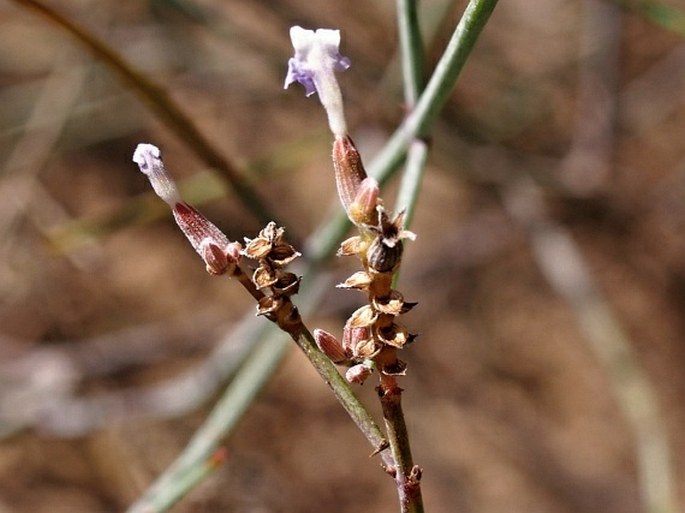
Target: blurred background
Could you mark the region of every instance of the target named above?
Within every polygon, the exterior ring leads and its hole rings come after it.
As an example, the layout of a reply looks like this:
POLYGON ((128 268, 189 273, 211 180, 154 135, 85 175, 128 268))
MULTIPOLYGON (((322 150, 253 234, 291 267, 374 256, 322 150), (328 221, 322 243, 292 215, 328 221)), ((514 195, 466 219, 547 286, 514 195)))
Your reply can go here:
MULTIPOLYGON (((419 238, 408 245, 398 289, 419 305, 404 321, 420 338, 402 353, 410 366, 402 384, 415 461, 424 468, 424 499, 427 512, 570 512, 645 513, 643 468, 656 467, 655 495, 685 497, 685 237, 685 23, 680 0, 639 4, 594 0, 509 0, 498 5, 434 131, 432 149, 413 228, 419 238)), ((219 353, 228 361, 242 346, 235 329, 255 307, 238 284, 210 276, 130 158, 138 142, 160 145, 168 167, 186 194, 232 238, 253 237, 261 226, 213 170, 118 75, 56 24, 13 1, 0 0, 0 435, 0 512, 123 512, 176 457, 209 412, 224 385, 186 387, 219 353)), ((358 0, 174 0, 116 1, 49 1, 50 6, 97 37, 164 90, 213 145, 237 168, 305 253, 304 239, 338 207, 329 157, 331 140, 321 106, 297 86, 283 92, 291 25, 342 29, 342 52, 353 64, 340 78, 352 134, 368 163, 406 114, 397 49, 395 3, 358 0)), ((329 391, 294 347, 228 441, 226 463, 173 509, 178 512, 397 511, 394 486, 329 391)), ((346 317, 363 302, 361 295, 332 287, 356 270, 354 261, 332 259, 325 269, 331 284, 307 323, 339 334, 346 317)), ((419 4, 428 69, 435 64, 467 2, 425 0, 419 4)), ((379 410, 371 381, 357 390, 376 416, 379 410)), ((394 207, 397 178, 382 191, 387 206, 394 207)))

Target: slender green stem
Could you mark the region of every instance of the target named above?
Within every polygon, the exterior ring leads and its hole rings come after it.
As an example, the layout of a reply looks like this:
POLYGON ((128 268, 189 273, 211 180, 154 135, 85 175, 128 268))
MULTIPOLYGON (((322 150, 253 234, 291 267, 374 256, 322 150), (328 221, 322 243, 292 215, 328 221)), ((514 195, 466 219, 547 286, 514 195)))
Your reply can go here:
POLYGON ((439 113, 448 99, 459 75, 480 34, 499 0, 471 0, 468 5, 430 79, 415 108, 394 133, 381 151, 367 168, 370 174, 380 181, 397 168, 405 157, 408 146, 413 139, 427 137, 439 113))
POLYGON ((402 66, 403 85, 406 107, 410 108, 414 106, 424 86, 423 70, 424 56, 421 34, 418 22, 417 0, 397 0, 397 6, 398 28, 402 66))
MULTIPOLYGON (((422 42, 417 13, 416 0, 397 0, 398 26, 405 98, 407 109, 413 109, 424 87, 424 82, 422 73, 424 61, 422 42)), ((396 209, 405 211, 405 227, 410 226, 414 213, 420 190, 428 154, 428 145, 426 141, 421 139, 414 139, 409 145, 405 170, 396 201, 396 209)))
POLYGON ((420 467, 414 465, 410 445, 407 428, 401 402, 402 390, 398 385, 394 377, 384 376, 378 390, 388 438, 396 464, 395 473, 395 478, 398 488, 401 513, 420 513, 424 511, 420 484, 421 472, 420 467))
POLYGON ((320 375, 331 389, 338 400, 361 431, 374 448, 374 453, 379 453, 387 468, 391 468, 395 466, 394 460, 388 451, 383 450, 388 447, 388 443, 380 429, 351 389, 349 385, 339 373, 330 359, 319 350, 310 331, 305 328, 295 341, 320 375))
POLYGON ((128 509, 126 513, 155 513, 165 511, 175 504, 207 476, 208 472, 203 471, 222 442, 233 430, 277 367, 289 345, 288 340, 267 324, 263 324, 260 331, 263 341, 258 343, 231 383, 229 388, 217 403, 208 417, 192 438, 177 460, 164 472, 139 500, 128 509), (267 330, 272 333, 264 339, 267 330))
POLYGON ((82 45, 92 52, 95 56, 118 74, 123 80, 160 119, 172 131, 209 166, 217 170, 230 185, 238 199, 255 217, 260 223, 265 224, 277 218, 264 203, 233 164, 223 156, 203 135, 180 106, 169 97, 166 90, 135 69, 109 46, 94 35, 51 8, 35 0, 13 0, 17 3, 36 12, 67 31, 82 45))

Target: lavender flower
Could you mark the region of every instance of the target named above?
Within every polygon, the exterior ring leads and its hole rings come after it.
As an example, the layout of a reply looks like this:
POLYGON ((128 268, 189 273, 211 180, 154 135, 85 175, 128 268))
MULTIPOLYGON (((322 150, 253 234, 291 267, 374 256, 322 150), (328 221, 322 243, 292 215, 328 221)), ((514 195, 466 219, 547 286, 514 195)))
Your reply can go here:
POLYGON ((304 85, 307 97, 317 91, 321 102, 327 113, 330 128, 334 135, 341 136, 347 133, 346 123, 343 108, 342 95, 334 72, 347 70, 350 65, 350 60, 339 53, 340 37, 340 31, 329 29, 306 30, 299 26, 295 26, 290 29, 290 36, 295 52, 295 56, 289 59, 287 76, 284 84, 284 88, 297 81, 304 85))

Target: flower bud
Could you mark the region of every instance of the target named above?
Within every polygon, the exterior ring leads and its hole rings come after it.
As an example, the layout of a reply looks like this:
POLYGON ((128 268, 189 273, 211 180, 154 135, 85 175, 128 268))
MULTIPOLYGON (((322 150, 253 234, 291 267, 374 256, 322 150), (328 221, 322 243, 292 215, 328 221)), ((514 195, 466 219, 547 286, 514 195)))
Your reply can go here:
POLYGON ((335 336, 324 330, 320 329, 315 329, 313 332, 314 339, 318 347, 333 363, 340 364, 346 362, 348 358, 341 344, 335 336))
POLYGON ((207 272, 214 275, 223 274, 227 272, 239 262, 241 246, 237 243, 231 242, 223 232, 192 206, 182 201, 174 182, 168 174, 162 161, 160 150, 156 146, 144 143, 138 145, 133 156, 133 161, 137 163, 141 171, 147 175, 156 194, 171 206, 173 215, 177 224, 206 265, 207 272))
POLYGON ((362 163, 361 157, 353 142, 349 136, 345 135, 336 138, 333 144, 332 158, 334 167, 336 184, 340 200, 346 212, 350 215, 349 210, 350 206, 356 199, 361 187, 362 181, 368 177, 362 163))
POLYGON ((355 225, 366 224, 372 224, 377 216, 377 212, 376 208, 379 200, 379 184, 373 177, 367 177, 362 180, 354 200, 349 206, 347 212, 350 219, 355 225))
POLYGON ((179 227, 183 232, 193 247, 204 260, 207 249, 203 247, 203 242, 206 247, 210 243, 221 248, 224 252, 231 243, 225 234, 201 213, 190 205, 184 202, 179 202, 173 208, 173 215, 179 227))
POLYGON ((359 384, 363 384, 368 377, 373 373, 373 368, 365 363, 361 363, 363 364, 358 364, 351 367, 346 371, 345 377, 348 382, 353 383, 359 384))

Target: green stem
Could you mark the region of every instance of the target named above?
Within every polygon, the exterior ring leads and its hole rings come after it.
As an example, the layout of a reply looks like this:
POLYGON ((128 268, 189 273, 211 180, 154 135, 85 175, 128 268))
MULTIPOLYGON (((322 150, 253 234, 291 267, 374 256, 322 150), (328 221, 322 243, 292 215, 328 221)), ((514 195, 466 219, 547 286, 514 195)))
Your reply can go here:
POLYGON ((384 376, 378 390, 388 438, 396 465, 395 472, 395 480, 397 484, 400 501, 401 513, 422 513, 424 509, 420 485, 421 469, 414 465, 410 445, 407 428, 401 402, 402 390, 398 385, 394 377, 384 376))
MULTIPOLYGON (((281 336, 271 336, 258 343, 231 383, 229 388, 217 403, 208 417, 192 438, 179 457, 133 505, 128 509, 126 513, 155 513, 168 510, 208 475, 207 464, 222 442, 233 430, 277 367, 289 345, 288 340, 281 336)), ((265 324, 261 331, 262 337, 270 326, 265 324)))
POLYGON ((423 71, 424 55, 418 19, 417 4, 416 0, 397 0, 397 6, 398 28, 402 66, 403 84, 406 105, 409 109, 414 106, 424 86, 423 71))
MULTIPOLYGON (((407 109, 413 109, 424 87, 422 72, 424 62, 422 45, 416 5, 416 0, 398 0, 397 4, 398 12, 398 24, 405 99, 407 109)), ((420 191, 428 155, 428 145, 426 141, 421 139, 414 139, 410 144, 402 180, 395 205, 397 210, 405 210, 405 227, 410 226, 414 214, 420 191)))
POLYGON ((471 0, 468 5, 448 44, 415 108, 395 132, 368 168, 369 173, 380 181, 400 165, 406 155, 408 146, 414 138, 422 139, 427 137, 439 113, 448 99, 459 75, 480 34, 499 0, 471 0))
POLYGON ((110 47, 94 35, 51 8, 35 0, 13 0, 17 3, 36 12, 67 31, 82 45, 90 51, 101 61, 117 73, 163 122, 171 130, 209 166, 217 170, 230 185, 238 199, 251 214, 263 225, 277 218, 258 196, 254 190, 240 174, 235 166, 230 162, 206 139, 179 105, 172 100, 164 89, 135 69, 110 47))
POLYGON ((310 331, 302 324, 303 329, 300 335, 294 338, 297 344, 326 383, 344 408, 374 449, 374 454, 378 452, 387 468, 395 468, 394 458, 385 450, 388 446, 388 442, 383 435, 383 433, 351 389, 349 385, 337 370, 333 363, 318 348, 310 331))

